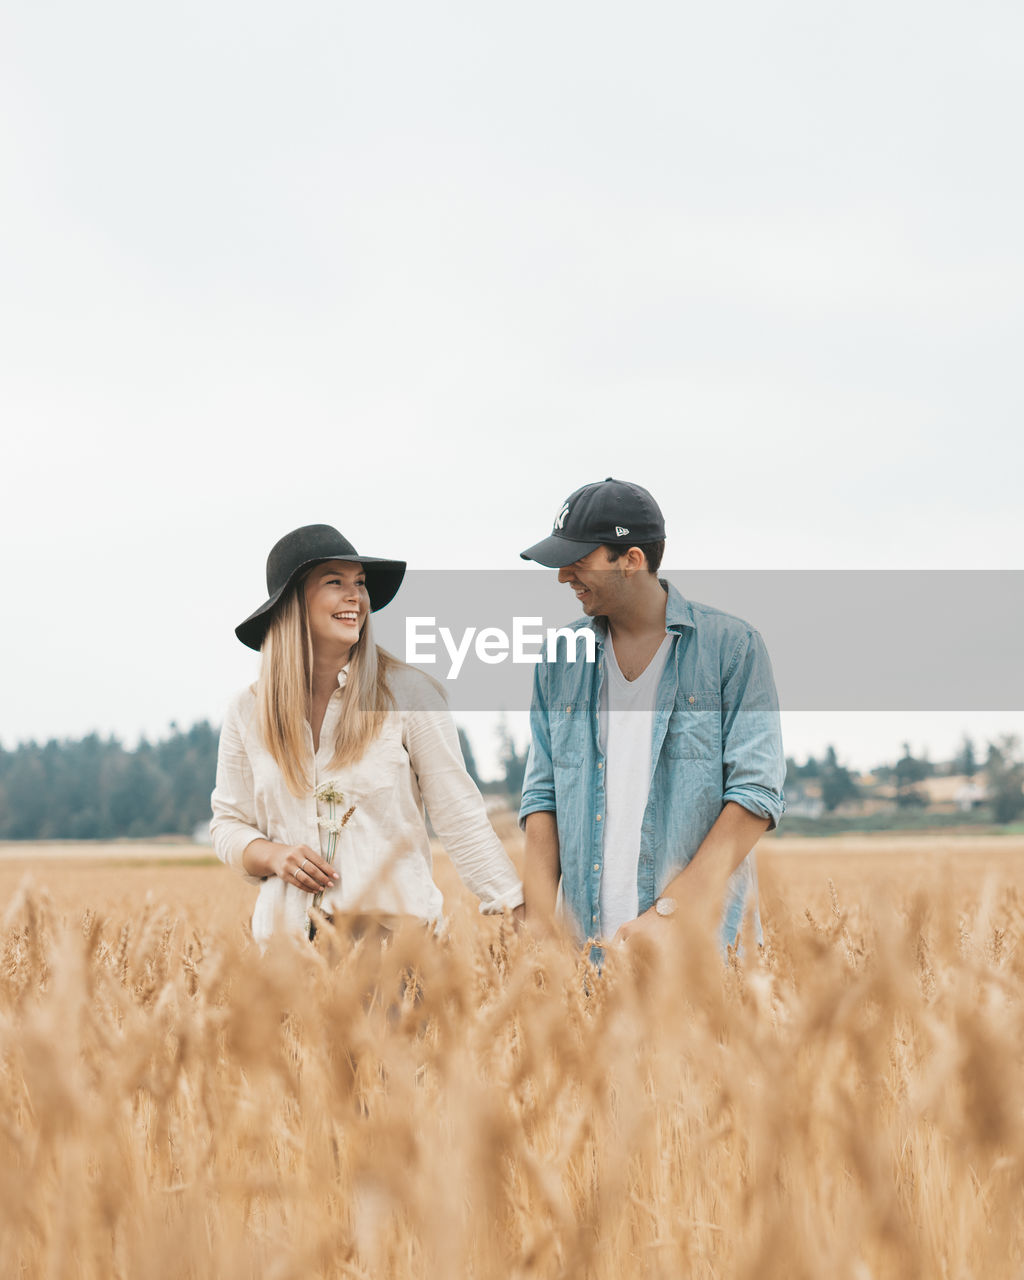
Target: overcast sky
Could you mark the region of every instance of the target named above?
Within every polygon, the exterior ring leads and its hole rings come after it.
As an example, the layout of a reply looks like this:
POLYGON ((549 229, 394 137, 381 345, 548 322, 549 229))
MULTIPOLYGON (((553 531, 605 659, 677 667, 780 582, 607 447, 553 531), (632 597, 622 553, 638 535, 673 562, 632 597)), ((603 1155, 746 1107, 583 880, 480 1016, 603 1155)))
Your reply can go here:
MULTIPOLYGON (((265 3, 7 2, 0 23, 0 378, 3 661, 0 667, 0 742, 112 732, 128 740, 220 715, 231 692, 254 676, 256 659, 235 640, 232 627, 262 601, 265 553, 282 532, 313 520, 334 523, 368 554, 403 557, 415 568, 515 569, 519 549, 545 535, 562 499, 580 484, 612 474, 647 484, 666 511, 669 568, 1024 568, 1020 354, 1024 289, 1024 183, 1018 158, 1024 99, 1024 15, 1011 3, 658 3, 265 3)), ((786 746, 800 755, 833 740, 854 763, 890 753, 905 736, 939 754, 965 729, 1024 728, 1024 712, 1008 707, 1004 717, 788 717, 786 746)))

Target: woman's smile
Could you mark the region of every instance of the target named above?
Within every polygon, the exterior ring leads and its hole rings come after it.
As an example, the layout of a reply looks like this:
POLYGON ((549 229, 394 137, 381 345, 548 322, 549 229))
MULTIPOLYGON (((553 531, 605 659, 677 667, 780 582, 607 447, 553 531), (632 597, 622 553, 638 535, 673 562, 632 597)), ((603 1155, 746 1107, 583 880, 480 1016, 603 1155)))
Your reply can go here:
POLYGON ((318 566, 307 577, 305 590, 310 629, 313 642, 332 646, 341 643, 350 646, 357 641, 369 609, 369 599, 365 584, 365 575, 362 564, 342 561, 331 561, 318 566))

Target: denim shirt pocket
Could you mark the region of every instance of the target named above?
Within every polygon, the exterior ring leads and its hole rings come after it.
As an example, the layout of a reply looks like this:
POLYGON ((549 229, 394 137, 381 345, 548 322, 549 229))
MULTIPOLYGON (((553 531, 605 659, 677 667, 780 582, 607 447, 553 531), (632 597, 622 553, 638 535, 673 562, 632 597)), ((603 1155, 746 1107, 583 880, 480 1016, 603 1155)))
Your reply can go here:
POLYGON ((681 689, 670 717, 663 747, 665 754, 673 758, 690 759, 720 759, 722 750, 721 697, 719 691, 702 691, 681 689))
POLYGON ((589 726, 587 701, 555 705, 550 712, 550 728, 552 764, 556 768, 578 769, 582 766, 589 726))

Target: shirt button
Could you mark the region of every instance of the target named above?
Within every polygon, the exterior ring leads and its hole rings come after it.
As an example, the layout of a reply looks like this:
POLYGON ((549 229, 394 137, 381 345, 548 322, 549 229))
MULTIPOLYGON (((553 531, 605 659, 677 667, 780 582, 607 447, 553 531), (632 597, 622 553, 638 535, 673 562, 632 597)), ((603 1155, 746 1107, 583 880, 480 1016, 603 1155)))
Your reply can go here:
POLYGON ((689 704, 694 704, 695 702, 695 697, 691 694, 688 699, 689 704))
POLYGON ((566 706, 565 710, 567 714, 571 714, 572 710, 572 708, 571 704, 566 706))
POLYGON ((596 862, 593 866, 594 871, 599 871, 600 869, 600 864, 596 862))
POLYGON ((602 819, 602 815, 597 813, 596 817, 596 821, 600 822, 602 819))
POLYGON ((597 766, 598 770, 602 770, 603 768, 603 762, 598 761, 597 766))

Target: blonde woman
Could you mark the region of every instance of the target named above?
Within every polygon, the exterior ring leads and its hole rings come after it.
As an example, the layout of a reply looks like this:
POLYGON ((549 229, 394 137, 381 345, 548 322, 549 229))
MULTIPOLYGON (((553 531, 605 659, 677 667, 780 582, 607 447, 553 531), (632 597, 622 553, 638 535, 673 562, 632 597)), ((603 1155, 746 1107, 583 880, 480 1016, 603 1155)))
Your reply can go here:
POLYGON ((239 640, 262 653, 259 680, 232 699, 221 731, 211 830, 217 856, 259 887, 251 928, 262 944, 278 929, 309 936, 314 902, 329 916, 369 915, 386 927, 402 917, 437 923, 443 898, 433 879, 423 803, 463 882, 479 897, 481 912, 522 911, 523 891, 515 869, 487 819, 481 796, 466 770, 451 715, 433 680, 374 645, 370 617, 394 598, 405 572, 405 562, 363 556, 333 526, 312 524, 290 532, 272 548, 267 563, 268 600, 235 629, 239 640))

